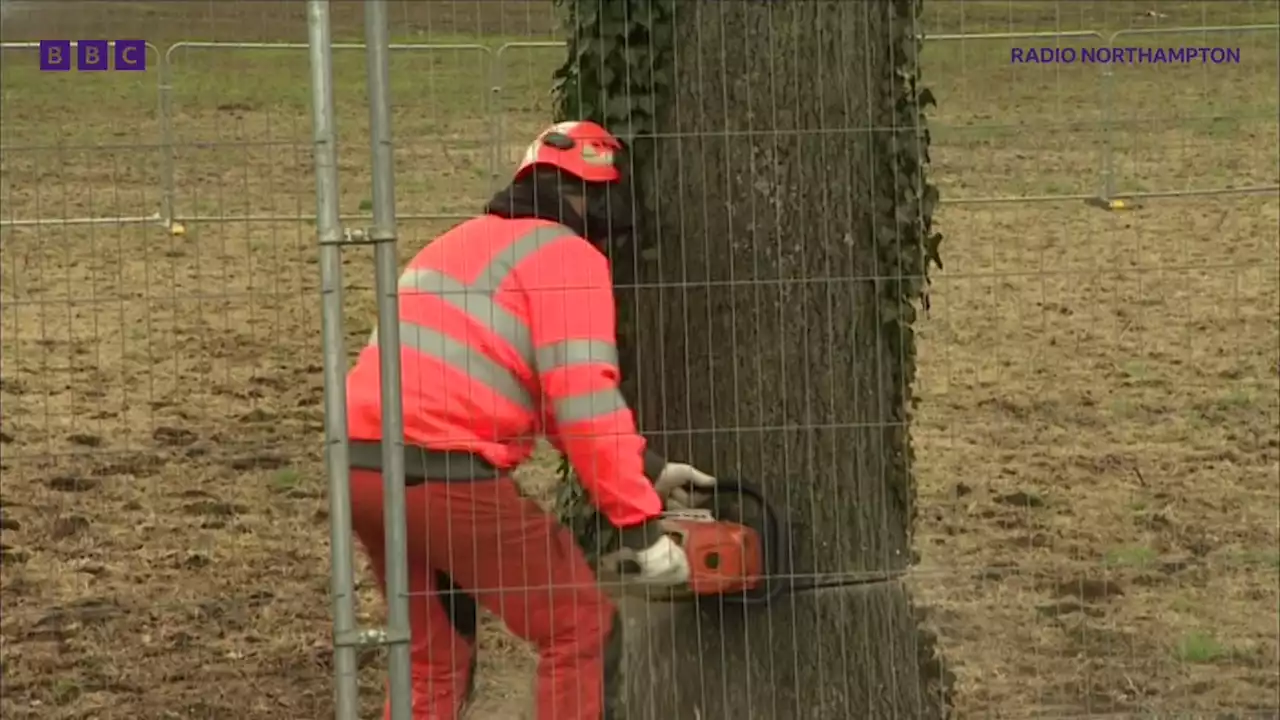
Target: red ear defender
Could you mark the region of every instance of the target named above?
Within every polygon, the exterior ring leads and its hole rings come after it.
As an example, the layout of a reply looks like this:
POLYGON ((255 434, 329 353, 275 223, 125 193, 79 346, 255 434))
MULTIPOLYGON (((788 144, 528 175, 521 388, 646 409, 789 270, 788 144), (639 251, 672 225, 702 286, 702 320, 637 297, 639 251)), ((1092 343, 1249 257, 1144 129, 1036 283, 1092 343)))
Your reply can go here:
POLYGON ((554 149, 562 151, 567 151, 573 149, 576 143, 571 137, 562 133, 553 131, 548 133, 542 137, 543 144, 554 149))

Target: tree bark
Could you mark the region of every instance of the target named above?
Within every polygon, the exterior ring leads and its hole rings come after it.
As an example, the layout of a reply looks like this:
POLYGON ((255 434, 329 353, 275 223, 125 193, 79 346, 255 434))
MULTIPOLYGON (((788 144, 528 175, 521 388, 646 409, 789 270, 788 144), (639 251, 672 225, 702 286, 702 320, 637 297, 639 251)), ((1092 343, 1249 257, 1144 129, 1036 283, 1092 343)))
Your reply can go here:
POLYGON ((928 671, 922 674, 915 612, 900 579, 864 584, 866 574, 900 574, 910 566, 913 486, 908 471, 902 365, 907 338, 884 332, 886 264, 879 233, 905 191, 891 156, 904 133, 875 130, 894 126, 901 44, 914 1, 677 1, 673 96, 659 112, 651 166, 636 169, 656 223, 645 228, 648 256, 618 274, 636 284, 618 291, 623 315, 636 320, 630 334, 638 415, 654 446, 670 457, 759 484, 790 526, 792 571, 825 587, 794 594, 763 609, 737 610, 624 601, 627 651, 624 705, 629 719, 926 718, 943 714, 928 671))

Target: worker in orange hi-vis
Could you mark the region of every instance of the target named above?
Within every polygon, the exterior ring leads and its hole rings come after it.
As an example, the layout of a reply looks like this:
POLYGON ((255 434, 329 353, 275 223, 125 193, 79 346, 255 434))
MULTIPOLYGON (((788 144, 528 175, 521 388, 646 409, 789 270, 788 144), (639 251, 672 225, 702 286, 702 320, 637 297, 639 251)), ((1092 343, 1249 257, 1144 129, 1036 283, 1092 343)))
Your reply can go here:
MULTIPOLYGON (((474 680, 476 602, 499 616, 513 633, 537 645, 537 720, 601 720, 618 671, 621 629, 613 605, 595 584, 592 570, 567 531, 517 490, 510 473, 531 454, 533 438, 541 433, 566 455, 596 506, 620 531, 623 545, 634 552, 640 584, 679 585, 688 579, 688 558, 656 524, 666 499, 686 501, 689 493, 714 487, 714 478, 686 464, 666 462, 647 449, 619 388, 614 299, 605 243, 632 230, 631 197, 621 165, 622 144, 598 124, 583 121, 560 123, 542 132, 529 148, 512 181, 489 202, 483 215, 458 225, 427 245, 409 264, 399 283, 414 719, 454 720, 468 697, 474 680)), ((385 566, 378 342, 375 335, 360 355, 347 383, 351 446, 353 527, 383 583, 385 566)))

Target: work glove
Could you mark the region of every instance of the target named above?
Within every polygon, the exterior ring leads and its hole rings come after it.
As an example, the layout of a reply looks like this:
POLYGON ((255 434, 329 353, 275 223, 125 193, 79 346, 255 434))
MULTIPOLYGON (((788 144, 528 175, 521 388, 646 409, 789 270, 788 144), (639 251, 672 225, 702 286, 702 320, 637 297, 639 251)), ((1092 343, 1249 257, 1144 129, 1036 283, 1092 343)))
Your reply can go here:
POLYGON ((663 587, 682 585, 688 581, 690 570, 687 555, 681 546, 662 530, 659 521, 653 520, 632 528, 623 528, 620 532, 620 543, 623 549, 619 558, 624 566, 621 571, 627 583, 663 587))
POLYGON ((669 509, 692 509, 705 504, 717 482, 715 478, 688 464, 668 462, 663 468, 654 483, 655 489, 669 509))

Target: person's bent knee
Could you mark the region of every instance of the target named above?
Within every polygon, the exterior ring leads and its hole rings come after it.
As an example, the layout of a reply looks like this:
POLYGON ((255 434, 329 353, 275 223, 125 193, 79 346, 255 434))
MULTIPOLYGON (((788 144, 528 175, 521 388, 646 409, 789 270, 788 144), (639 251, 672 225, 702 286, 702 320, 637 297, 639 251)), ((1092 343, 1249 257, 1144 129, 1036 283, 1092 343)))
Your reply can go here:
POLYGON ((604 595, 589 598, 568 598, 562 601, 558 597, 554 604, 565 603, 562 607, 553 608, 551 625, 533 641, 544 651, 550 651, 555 654, 571 654, 579 656, 598 656, 604 653, 607 644, 617 622, 616 608, 604 595))

